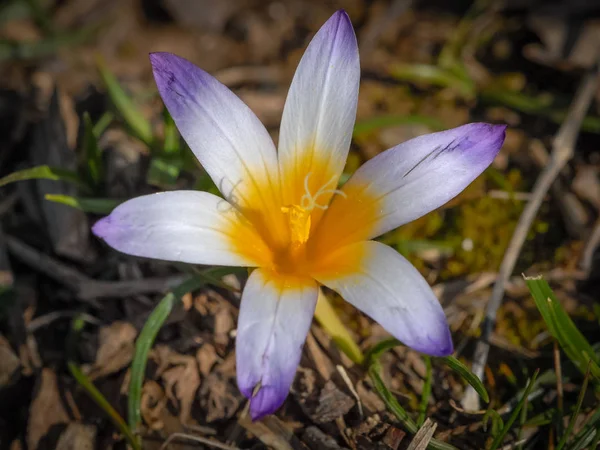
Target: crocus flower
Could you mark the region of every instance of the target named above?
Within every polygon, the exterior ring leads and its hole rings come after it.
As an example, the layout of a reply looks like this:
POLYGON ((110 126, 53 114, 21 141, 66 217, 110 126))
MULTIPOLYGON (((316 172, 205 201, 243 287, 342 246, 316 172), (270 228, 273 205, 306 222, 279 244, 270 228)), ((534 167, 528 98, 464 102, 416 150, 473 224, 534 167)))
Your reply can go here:
POLYGON ((158 193, 128 200, 94 225, 93 232, 116 250, 133 255, 195 264, 256 267, 251 273, 242 294, 236 341, 237 380, 240 390, 250 401, 251 418, 257 419, 278 409, 288 395, 308 332, 321 286, 330 288, 380 324, 397 339, 416 350, 431 355, 449 355, 454 349, 443 310, 426 281, 406 259, 390 247, 371 239, 431 212, 457 195, 490 165, 504 141, 505 126, 476 123, 418 137, 381 153, 362 166, 341 189, 337 186, 348 154, 356 112, 359 84, 359 56, 354 31, 346 12, 338 11, 326 22, 313 39, 300 62, 288 94, 281 123, 278 151, 260 121, 236 95, 207 73, 183 58, 167 53, 153 53, 150 58, 157 87, 182 136, 220 190, 223 198, 205 192, 181 191, 158 193))

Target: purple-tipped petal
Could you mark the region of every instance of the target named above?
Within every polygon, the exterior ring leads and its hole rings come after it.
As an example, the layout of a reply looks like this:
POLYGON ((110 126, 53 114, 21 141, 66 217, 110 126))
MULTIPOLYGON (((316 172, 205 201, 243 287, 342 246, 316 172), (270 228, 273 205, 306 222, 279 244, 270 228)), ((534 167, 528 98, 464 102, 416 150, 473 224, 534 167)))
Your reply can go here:
POLYGON ((491 164, 504 142, 506 126, 481 123, 473 123, 449 130, 420 136, 398 145, 378 155, 360 167, 345 185, 342 190, 352 197, 352 201, 346 202, 344 197, 337 195, 326 214, 321 227, 326 230, 328 225, 345 222, 367 224, 370 226, 347 228, 345 234, 339 233, 334 236, 322 236, 324 240, 339 242, 339 246, 358 241, 371 239, 416 219, 441 206, 459 194, 491 164), (373 216, 373 208, 356 208, 361 203, 372 205, 376 203, 376 214, 373 216))
POLYGON ((93 233, 115 249, 124 253, 136 256, 198 264, 236 266, 253 266, 258 263, 248 255, 240 255, 230 233, 230 229, 242 234, 240 238, 248 240, 255 239, 257 256, 261 251, 261 240, 249 224, 241 222, 233 207, 224 200, 212 194, 196 191, 174 191, 138 197, 121 204, 108 216, 96 222, 92 229, 93 233))
MULTIPOLYGON (((289 188, 284 190, 284 204, 298 204, 304 192, 304 179, 311 172, 311 183, 317 189, 329 181, 334 186, 345 165, 356 115, 360 73, 358 48, 351 21, 345 11, 338 11, 321 27, 308 46, 299 64, 289 90, 284 109, 280 131, 278 154, 282 179, 289 188)), ((327 204, 330 194, 323 194, 319 200, 321 204, 327 204)))
POLYGON ((243 395, 250 399, 250 413, 253 420, 257 420, 277 410, 283 403, 288 394, 300 360, 302 348, 311 324, 319 289, 313 279, 300 280, 284 276, 275 275, 263 269, 257 269, 252 272, 243 291, 239 316, 236 343, 236 358, 238 386, 243 395), (259 389, 255 392, 257 385, 259 389))
POLYGON ((319 282, 337 292, 347 301, 376 321, 393 336, 408 346, 420 352, 435 356, 448 356, 454 351, 450 332, 443 309, 426 281, 408 261, 392 248, 375 241, 366 241, 352 244, 341 249, 330 256, 327 272, 312 274, 319 282), (363 255, 359 267, 348 269, 349 261, 356 261, 356 255, 363 255))
MULTIPOLYGON (((291 383, 286 385, 270 386, 268 385, 263 387, 257 392, 255 396, 251 398, 249 412, 253 421, 259 420, 266 416, 274 413, 283 403, 287 397, 290 389, 291 383)), ((295 376, 296 369, 294 369, 294 373, 288 377, 284 376, 286 380, 291 377, 292 382, 295 376)))
MULTIPOLYGON (((259 120, 247 106, 225 86, 210 75, 185 59, 169 53, 151 53, 150 58, 157 87, 164 102, 184 139, 225 197, 237 206, 247 206, 245 194, 249 189, 261 189, 270 184, 274 186, 278 185, 278 174, 276 150, 268 133, 259 120)), ((279 195, 278 190, 263 191, 263 197, 270 195, 279 195)), ((264 199, 269 203, 275 199, 264 199)), ((255 208, 260 205, 251 205, 255 208)))

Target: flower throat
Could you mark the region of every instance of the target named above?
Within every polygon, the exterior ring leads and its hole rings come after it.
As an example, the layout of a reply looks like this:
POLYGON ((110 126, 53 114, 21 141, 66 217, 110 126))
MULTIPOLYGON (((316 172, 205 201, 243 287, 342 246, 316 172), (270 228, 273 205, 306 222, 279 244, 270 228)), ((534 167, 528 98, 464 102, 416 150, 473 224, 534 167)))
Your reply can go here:
POLYGON ((311 172, 309 172, 304 179, 304 194, 301 199, 299 204, 286 205, 281 207, 281 211, 287 215, 292 249, 297 249, 307 242, 310 236, 311 224, 311 214, 314 209, 326 210, 329 205, 323 205, 318 203, 318 198, 323 195, 330 194, 338 194, 346 198, 346 194, 340 190, 336 189, 329 189, 330 185, 335 182, 336 176, 333 177, 317 190, 314 195, 311 193, 308 185, 311 172))

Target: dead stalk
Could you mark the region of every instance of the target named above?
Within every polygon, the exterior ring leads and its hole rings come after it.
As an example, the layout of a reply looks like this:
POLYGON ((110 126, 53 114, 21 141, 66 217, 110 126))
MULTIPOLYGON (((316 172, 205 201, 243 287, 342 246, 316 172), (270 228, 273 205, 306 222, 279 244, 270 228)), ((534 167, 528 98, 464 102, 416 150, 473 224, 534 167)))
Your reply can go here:
MULTIPOLYGON (((492 294, 486 308, 486 315, 482 328, 482 334, 475 351, 472 368, 473 373, 482 379, 490 348, 489 339, 495 325, 496 316, 504 295, 506 285, 512 273, 524 242, 543 200, 552 184, 566 164, 572 158, 576 141, 584 118, 596 91, 598 83, 598 64, 583 78, 566 117, 554 139, 549 163, 542 171, 535 184, 530 199, 520 217, 500 267, 498 276, 494 285, 492 294)), ((480 410, 479 397, 472 387, 468 386, 461 405, 467 410, 480 410)))

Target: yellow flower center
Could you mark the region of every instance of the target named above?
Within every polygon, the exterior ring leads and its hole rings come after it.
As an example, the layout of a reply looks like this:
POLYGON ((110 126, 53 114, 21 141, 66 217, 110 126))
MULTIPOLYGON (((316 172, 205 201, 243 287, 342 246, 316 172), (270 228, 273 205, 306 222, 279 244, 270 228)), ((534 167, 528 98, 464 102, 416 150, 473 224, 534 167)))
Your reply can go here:
POLYGON ((355 186, 341 190, 335 189, 338 176, 330 167, 328 160, 315 153, 314 157, 298 159, 293 166, 281 168, 279 185, 266 180, 254 179, 250 182, 242 183, 235 192, 240 201, 234 211, 242 221, 232 221, 232 228, 224 231, 231 237, 231 248, 254 261, 258 267, 266 268, 276 273, 310 278, 314 273, 332 272, 338 273, 355 270, 363 255, 355 255, 351 260, 337 261, 334 254, 336 250, 351 243, 369 238, 374 218, 380 208, 379 199, 369 194, 365 186, 355 186), (242 223, 252 224, 251 228, 242 223))
POLYGON ((293 247, 299 247, 307 242, 310 235, 311 221, 311 212, 298 205, 282 206, 281 211, 288 216, 288 221, 290 232, 291 243, 293 247))

